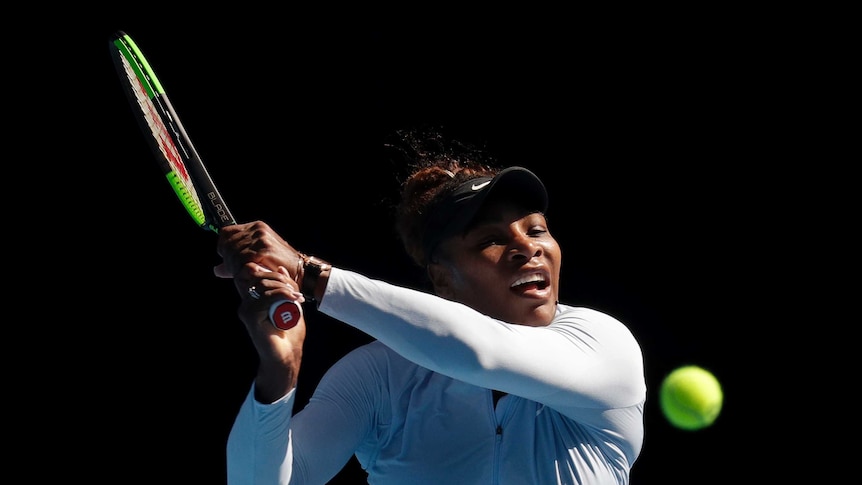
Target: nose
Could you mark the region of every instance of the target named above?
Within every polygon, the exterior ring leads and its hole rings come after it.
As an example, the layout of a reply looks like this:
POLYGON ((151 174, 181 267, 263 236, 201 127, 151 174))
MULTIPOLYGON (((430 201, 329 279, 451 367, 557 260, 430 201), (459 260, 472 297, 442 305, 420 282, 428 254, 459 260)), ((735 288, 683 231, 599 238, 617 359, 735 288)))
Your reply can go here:
POLYGON ((509 258, 513 260, 517 260, 521 259, 527 261, 542 254, 542 247, 540 243, 527 234, 522 232, 518 232, 513 235, 508 252, 509 258))

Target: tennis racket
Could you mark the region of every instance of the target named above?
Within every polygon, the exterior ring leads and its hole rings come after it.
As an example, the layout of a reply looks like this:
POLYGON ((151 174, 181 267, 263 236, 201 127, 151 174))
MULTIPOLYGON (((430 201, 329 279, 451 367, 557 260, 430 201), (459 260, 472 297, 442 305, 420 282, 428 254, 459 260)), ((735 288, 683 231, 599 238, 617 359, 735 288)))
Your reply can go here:
MULTIPOLYGON (((153 152, 162 172, 188 214, 198 227, 216 233, 223 227, 236 224, 235 219, 213 181, 152 67, 136 43, 126 33, 119 31, 114 34, 110 42, 111 55, 134 114, 153 152)), ((274 327, 286 330, 295 326, 302 312, 301 306, 294 301, 284 300, 272 304, 269 314, 274 327)))

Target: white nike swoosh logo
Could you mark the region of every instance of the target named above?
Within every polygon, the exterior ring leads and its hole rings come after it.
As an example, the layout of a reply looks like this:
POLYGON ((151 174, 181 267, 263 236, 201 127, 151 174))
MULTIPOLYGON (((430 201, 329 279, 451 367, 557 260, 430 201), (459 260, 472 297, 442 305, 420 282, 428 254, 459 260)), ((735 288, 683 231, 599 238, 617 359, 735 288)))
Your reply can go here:
POLYGON ((489 184, 490 184, 491 181, 487 181, 478 185, 473 184, 471 187, 471 189, 475 191, 483 188, 489 184))

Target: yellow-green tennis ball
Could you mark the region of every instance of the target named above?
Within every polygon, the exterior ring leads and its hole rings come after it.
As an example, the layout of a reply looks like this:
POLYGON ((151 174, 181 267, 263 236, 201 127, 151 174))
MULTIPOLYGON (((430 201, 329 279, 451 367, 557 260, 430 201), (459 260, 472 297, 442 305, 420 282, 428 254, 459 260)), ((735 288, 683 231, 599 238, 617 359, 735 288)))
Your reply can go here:
POLYGON ((667 420, 675 427, 687 430, 698 430, 712 425, 719 415, 723 404, 723 393, 720 383, 712 373, 698 366, 688 365, 677 368, 665 377, 660 388, 660 406, 667 420))

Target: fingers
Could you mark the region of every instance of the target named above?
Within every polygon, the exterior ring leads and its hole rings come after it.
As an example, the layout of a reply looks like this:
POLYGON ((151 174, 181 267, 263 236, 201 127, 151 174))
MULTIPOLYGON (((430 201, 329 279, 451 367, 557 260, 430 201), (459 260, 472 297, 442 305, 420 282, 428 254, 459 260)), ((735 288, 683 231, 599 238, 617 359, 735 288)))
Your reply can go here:
POLYGON ((254 263, 248 263, 244 268, 241 275, 233 280, 241 284, 249 284, 246 294, 242 293, 241 285, 237 288, 243 298, 240 307, 240 317, 247 325, 250 331, 264 335, 273 335, 274 328, 279 331, 290 331, 302 322, 302 303, 306 300, 298 289, 298 285, 292 280, 285 267, 279 267, 275 272, 254 263))
POLYGON ((278 270, 282 277, 288 279, 288 283, 285 287, 277 289, 281 292, 279 294, 290 300, 300 303, 305 302, 305 297, 301 292, 297 284, 285 267, 279 265, 278 270))
POLYGON ((285 299, 301 303, 306 300, 299 289, 298 285, 292 278, 286 268, 282 266, 278 267, 276 271, 272 271, 256 263, 247 263, 234 277, 234 283, 241 297, 262 300, 285 299))
POLYGON ((222 257, 222 262, 212 268, 215 276, 222 278, 235 278, 245 264, 254 262, 270 268, 281 266, 296 268, 300 260, 297 251, 283 239, 267 224, 261 221, 256 221, 250 223, 227 226, 220 230, 216 249, 218 254, 222 257))
POLYGON ((238 224, 220 228, 218 235, 216 249, 217 254, 222 257, 223 261, 214 267, 214 274, 219 277, 224 278, 233 278, 235 274, 239 269, 241 262, 238 257, 242 249, 243 245, 241 240, 245 224, 238 224))

